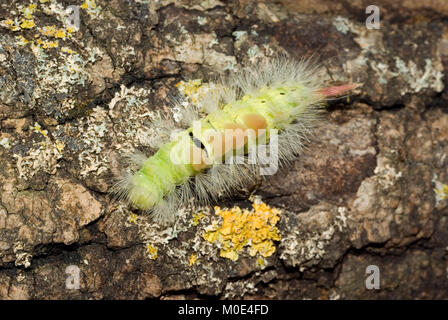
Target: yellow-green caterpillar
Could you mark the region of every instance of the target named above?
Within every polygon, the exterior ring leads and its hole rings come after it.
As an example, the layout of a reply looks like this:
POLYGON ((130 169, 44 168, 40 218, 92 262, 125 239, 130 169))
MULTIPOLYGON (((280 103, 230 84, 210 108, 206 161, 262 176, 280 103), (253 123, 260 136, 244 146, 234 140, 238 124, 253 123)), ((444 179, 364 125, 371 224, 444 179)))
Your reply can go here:
MULTIPOLYGON (((276 58, 254 68, 245 70, 241 74, 222 79, 207 96, 203 97, 199 104, 206 106, 206 115, 202 118, 185 116, 192 121, 187 129, 179 131, 168 141, 162 144, 154 155, 148 158, 136 156, 137 170, 126 175, 115 187, 114 191, 125 198, 134 206, 151 214, 155 221, 161 224, 172 223, 175 219, 178 208, 194 197, 200 204, 207 204, 223 196, 228 196, 255 178, 260 168, 266 164, 266 158, 270 153, 251 151, 262 146, 264 151, 270 148, 275 141, 275 153, 280 164, 291 162, 301 151, 304 143, 308 139, 320 117, 327 97, 339 95, 358 86, 354 84, 335 87, 323 88, 321 70, 307 60, 294 61, 283 58, 276 58)), ((191 113, 195 113, 196 108, 192 108, 191 113)))

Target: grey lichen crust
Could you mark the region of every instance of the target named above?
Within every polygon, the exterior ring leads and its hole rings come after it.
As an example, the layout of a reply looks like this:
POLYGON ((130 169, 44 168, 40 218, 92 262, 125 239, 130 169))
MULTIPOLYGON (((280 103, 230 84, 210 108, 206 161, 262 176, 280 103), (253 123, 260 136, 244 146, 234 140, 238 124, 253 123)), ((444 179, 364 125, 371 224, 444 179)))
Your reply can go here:
POLYGON ((447 298, 447 275, 448 216, 448 116, 443 78, 448 66, 446 23, 448 8, 421 8, 411 0, 402 8, 387 0, 386 11, 379 30, 367 30, 362 17, 321 0, 298 8, 290 1, 271 2, 257 1, 104 1, 21 0, 0 5, 0 113, 0 298, 71 298, 176 298, 206 295, 227 298, 447 298), (180 95, 188 80, 202 79, 204 85, 221 72, 232 72, 281 53, 296 58, 317 54, 325 67, 328 84, 363 83, 354 95, 330 102, 326 124, 318 129, 305 154, 290 166, 244 190, 234 199, 218 205, 248 207, 250 192, 260 195, 265 203, 282 210, 277 226, 282 239, 275 241, 275 253, 261 258, 242 251, 236 261, 221 257, 219 244, 207 242, 203 234, 222 221, 211 208, 180 208, 178 223, 167 229, 159 228, 107 193, 123 167, 122 154, 136 151, 153 152, 154 137, 161 135, 154 123, 173 113, 169 95, 180 95), (365 269, 369 264, 381 267, 382 291, 365 289, 365 269), (79 291, 66 289, 66 266, 76 265, 81 271, 79 291), (73 31, 66 22, 66 7, 74 4, 80 6, 80 29, 73 31), (403 12, 406 23, 396 19, 403 12))

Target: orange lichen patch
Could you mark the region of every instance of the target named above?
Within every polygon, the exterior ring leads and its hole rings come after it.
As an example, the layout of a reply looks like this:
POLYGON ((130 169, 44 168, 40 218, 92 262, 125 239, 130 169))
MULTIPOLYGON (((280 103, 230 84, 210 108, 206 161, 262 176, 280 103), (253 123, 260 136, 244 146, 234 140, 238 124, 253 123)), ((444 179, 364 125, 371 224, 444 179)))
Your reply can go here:
POLYGON ((152 244, 147 244, 146 248, 150 259, 155 260, 158 258, 158 249, 151 245, 152 244))
POLYGON ((23 16, 20 20, 16 17, 13 21, 12 19, 7 19, 0 22, 0 25, 7 28, 11 31, 19 31, 22 29, 31 29, 35 27, 36 26, 32 15, 36 10, 36 6, 38 5, 32 4, 30 6, 23 8, 25 9, 20 9, 23 16))
POLYGON ((54 25, 50 25, 52 26, 45 26, 41 29, 41 33, 43 36, 57 38, 62 39, 66 39, 66 38, 70 32, 61 28, 58 28, 54 25))
POLYGON ((203 236, 205 240, 212 243, 216 241, 221 245, 220 256, 231 260, 236 261, 244 247, 249 247, 248 251, 250 256, 254 256, 258 254, 264 257, 271 256, 275 251, 274 241, 278 241, 282 238, 276 225, 279 220, 281 211, 276 208, 272 208, 261 201, 257 200, 252 203, 253 210, 242 209, 237 206, 230 209, 222 209, 215 206, 215 214, 221 216, 222 222, 220 226, 214 224, 207 228, 203 236))
POLYGON ((44 48, 45 49, 58 47, 59 44, 58 41, 51 41, 39 39, 38 38, 35 42, 35 44, 33 43, 32 45, 44 48))
POLYGON ((67 35, 65 31, 62 29, 58 29, 56 33, 55 34, 55 38, 65 39, 67 35))
POLYGON ((55 48, 59 46, 59 42, 57 41, 49 41, 45 40, 40 43, 44 49, 53 48, 55 48))
POLYGON ((30 29, 35 27, 35 25, 34 20, 30 19, 29 20, 27 19, 22 19, 21 21, 20 28, 23 29, 30 29))
POLYGON ((83 4, 80 7, 83 9, 94 9, 98 6, 97 5, 95 0, 85 0, 83 4))
POLYGON ((198 93, 200 86, 201 88, 202 82, 202 81, 198 79, 194 80, 190 80, 186 82, 182 81, 178 82, 175 86, 180 90, 183 91, 184 94, 191 97, 198 93))
POLYGON ((448 184, 443 184, 441 188, 437 189, 435 189, 435 192, 439 195, 441 199, 446 200, 448 199, 448 184))
POLYGON ((199 260, 195 254, 191 254, 189 258, 189 266, 193 266, 195 264, 199 262, 199 260))
MULTIPOLYGON (((44 49, 55 48, 59 46, 59 42, 56 40, 44 39, 47 38, 61 39, 65 40, 70 39, 76 30, 72 27, 66 27, 58 28, 54 25, 50 25, 42 27, 37 27, 33 14, 39 10, 38 4, 31 4, 25 7, 19 7, 20 16, 0 21, 0 25, 12 31, 18 32, 22 31, 25 32, 29 29, 37 28, 35 29, 39 32, 30 37, 25 37, 26 34, 19 36, 17 44, 21 46, 30 45, 33 50, 38 49, 44 49)), ((40 2, 44 4, 44 1, 40 2)))
POLYGON ((182 81, 176 83, 176 87, 185 95, 190 98, 192 103, 196 104, 198 101, 198 97, 199 91, 202 85, 202 81, 197 79, 195 80, 190 80, 186 82, 182 81))

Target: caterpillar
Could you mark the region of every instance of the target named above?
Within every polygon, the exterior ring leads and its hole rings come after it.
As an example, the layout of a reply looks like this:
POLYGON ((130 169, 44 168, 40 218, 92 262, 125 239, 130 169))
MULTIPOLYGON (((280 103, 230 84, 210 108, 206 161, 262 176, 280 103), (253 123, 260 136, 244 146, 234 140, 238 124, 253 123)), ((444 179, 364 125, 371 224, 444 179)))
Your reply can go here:
POLYGON ((149 213, 156 223, 163 225, 173 224, 179 207, 194 198, 199 205, 206 205, 223 197, 228 197, 241 188, 252 182, 267 165, 271 156, 275 159, 274 168, 290 163, 302 152, 305 143, 309 140, 316 125, 320 123, 327 99, 344 94, 358 86, 358 84, 348 84, 340 86, 323 87, 322 68, 308 59, 294 60, 283 57, 277 57, 251 68, 243 69, 241 73, 219 78, 208 92, 196 105, 184 110, 183 118, 188 120, 186 129, 175 131, 168 140, 161 144, 156 153, 147 158, 141 155, 131 156, 132 168, 113 186, 113 191, 119 198, 124 198, 136 208, 149 213), (201 111, 197 105, 205 106, 201 111))

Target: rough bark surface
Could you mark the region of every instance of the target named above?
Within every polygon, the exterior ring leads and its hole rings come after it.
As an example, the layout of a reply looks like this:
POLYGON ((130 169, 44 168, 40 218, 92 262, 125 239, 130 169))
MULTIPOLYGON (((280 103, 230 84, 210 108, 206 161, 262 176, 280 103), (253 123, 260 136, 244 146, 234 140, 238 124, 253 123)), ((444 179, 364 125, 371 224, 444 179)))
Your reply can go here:
MULTIPOLYGON (((0 3, 0 243, 0 299, 96 299, 193 298, 200 297, 292 299, 347 299, 448 298, 448 114, 444 75, 448 68, 448 5, 446 1, 392 0, 376 1, 381 13, 380 29, 367 30, 365 9, 372 1, 294 1, 222 0, 38 1, 17 0, 0 3), (123 166, 118 155, 124 150, 148 150, 145 141, 151 134, 149 115, 158 110, 169 114, 169 94, 176 94, 178 81, 193 79, 209 80, 221 72, 228 72, 278 54, 287 54, 295 58, 317 54, 327 71, 329 84, 362 82, 355 95, 330 102, 326 125, 320 127, 306 153, 290 166, 248 188, 271 206, 283 209, 279 226, 281 240, 275 242, 276 252, 262 261, 243 252, 236 262, 220 257, 218 247, 201 237, 213 220, 213 210, 195 221, 194 212, 185 210, 175 228, 163 230, 132 214, 129 207, 107 195, 113 178, 123 166), (64 11, 69 5, 80 5, 80 29, 76 31, 66 29, 64 11), (366 266, 375 265, 380 268, 381 290, 366 290, 366 266), (80 269, 80 289, 66 289, 67 267, 73 265, 80 269)), ((236 198, 219 205, 249 205, 247 189, 236 198)))

